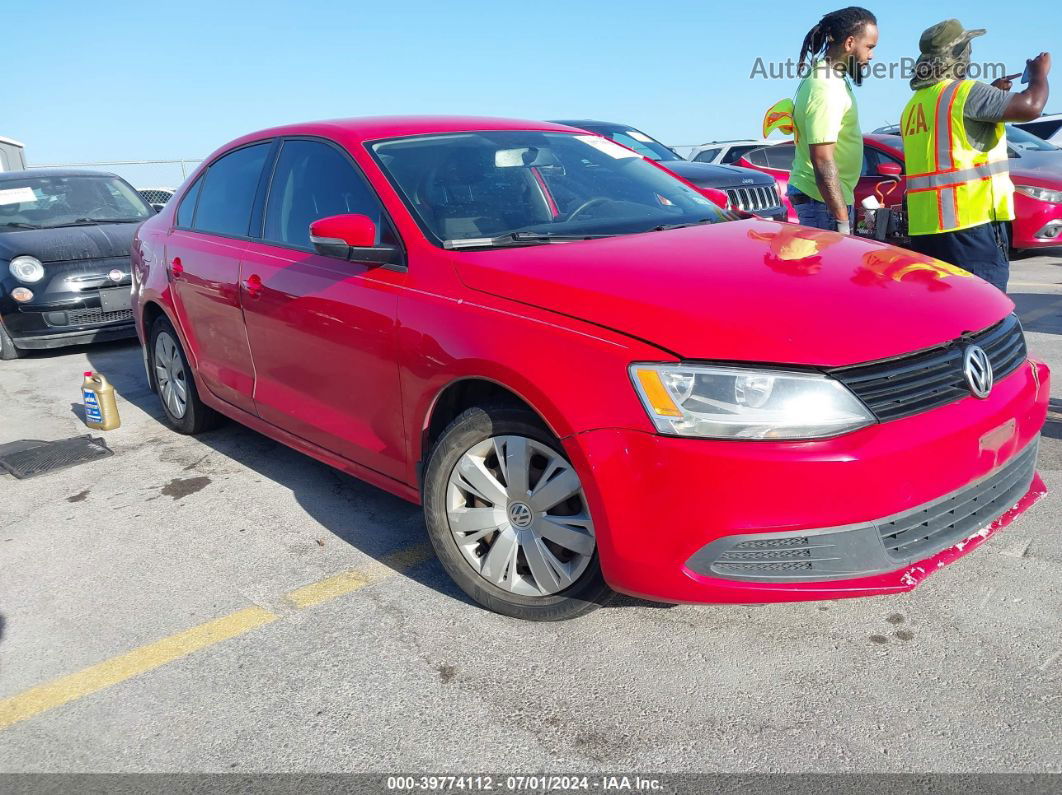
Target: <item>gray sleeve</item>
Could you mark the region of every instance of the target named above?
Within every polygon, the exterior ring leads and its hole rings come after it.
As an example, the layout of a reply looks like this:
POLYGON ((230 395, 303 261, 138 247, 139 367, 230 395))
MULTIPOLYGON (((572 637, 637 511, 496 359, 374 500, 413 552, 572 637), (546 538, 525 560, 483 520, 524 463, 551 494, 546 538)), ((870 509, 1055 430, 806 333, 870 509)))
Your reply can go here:
POLYGON ((1010 96, 1009 92, 981 82, 975 82, 971 88, 964 107, 964 118, 971 121, 990 122, 1002 121, 1010 96))

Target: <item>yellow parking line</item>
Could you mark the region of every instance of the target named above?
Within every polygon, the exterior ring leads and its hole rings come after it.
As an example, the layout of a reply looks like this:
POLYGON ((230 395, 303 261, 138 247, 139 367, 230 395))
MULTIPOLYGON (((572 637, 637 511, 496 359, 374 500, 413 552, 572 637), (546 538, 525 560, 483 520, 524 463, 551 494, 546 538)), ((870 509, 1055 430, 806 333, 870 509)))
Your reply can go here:
MULTIPOLYGON (((40 685, 0 701, 0 730, 54 708, 97 692, 196 652, 278 620, 281 616, 260 607, 250 607, 181 632, 97 664, 83 670, 40 685)), ((423 543, 401 549, 360 570, 351 570, 302 587, 287 594, 287 600, 300 609, 320 604, 386 578, 429 558, 432 553, 431 544, 423 543)))
POLYGON ((0 701, 0 729, 53 708, 104 689, 197 651, 245 633, 257 627, 276 621, 280 616, 258 607, 244 609, 133 650, 122 655, 0 701))
POLYGON ((301 609, 319 604, 352 592, 425 560, 431 555, 431 544, 424 543, 403 549, 382 558, 379 564, 369 569, 359 569, 347 571, 302 587, 288 593, 286 599, 295 606, 301 609))

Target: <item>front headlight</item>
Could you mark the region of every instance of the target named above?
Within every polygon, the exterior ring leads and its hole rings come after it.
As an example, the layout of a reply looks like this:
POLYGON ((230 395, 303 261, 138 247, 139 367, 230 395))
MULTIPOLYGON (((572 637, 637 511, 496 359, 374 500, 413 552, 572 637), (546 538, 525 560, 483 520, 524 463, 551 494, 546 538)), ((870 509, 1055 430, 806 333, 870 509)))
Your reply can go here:
POLYGON ((11 274, 17 279, 25 283, 34 283, 39 281, 44 277, 45 273, 43 265, 37 258, 30 256, 17 256, 11 260, 9 267, 11 274))
POLYGON ((870 425, 876 421, 867 408, 841 383, 822 374, 719 366, 675 364, 632 364, 630 373, 641 400, 658 431, 663 434, 724 439, 752 439, 779 440, 820 438, 834 436, 870 425))
POLYGON ((1037 186, 1027 185, 1015 185, 1016 192, 1037 200, 1053 203, 1062 203, 1062 190, 1054 190, 1037 186))

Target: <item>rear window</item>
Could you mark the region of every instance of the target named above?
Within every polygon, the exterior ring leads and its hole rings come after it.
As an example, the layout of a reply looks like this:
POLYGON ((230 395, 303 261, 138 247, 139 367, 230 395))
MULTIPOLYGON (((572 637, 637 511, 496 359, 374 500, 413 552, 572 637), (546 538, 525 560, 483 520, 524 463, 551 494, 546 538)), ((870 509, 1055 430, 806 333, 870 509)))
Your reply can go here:
POLYGON ((791 144, 778 144, 764 149, 768 167, 780 170, 791 171, 795 154, 795 146, 791 144))
POLYGON ((239 149, 224 156, 211 165, 206 173, 194 220, 195 230, 228 236, 247 237, 250 224, 250 216, 263 166, 272 143, 266 142, 239 149))
POLYGON ((705 150, 696 155, 694 159, 695 162, 712 162, 721 149, 718 148, 711 149, 705 150))
POLYGON ((184 228, 190 228, 193 223, 197 198, 204 179, 200 176, 185 195, 181 201, 176 216, 176 226, 184 228))

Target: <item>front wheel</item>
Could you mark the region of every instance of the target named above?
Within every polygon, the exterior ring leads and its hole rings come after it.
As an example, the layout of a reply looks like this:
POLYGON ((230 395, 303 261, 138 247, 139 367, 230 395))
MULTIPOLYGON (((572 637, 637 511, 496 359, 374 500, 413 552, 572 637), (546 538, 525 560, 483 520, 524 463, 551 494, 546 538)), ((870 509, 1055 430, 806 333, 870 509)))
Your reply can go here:
POLYGON ((594 526, 580 479, 558 443, 533 412, 515 406, 474 407, 459 415, 441 435, 430 456, 425 476, 424 505, 428 532, 436 552, 445 569, 463 591, 482 606, 505 615, 528 620, 558 620, 574 618, 598 607, 612 594, 600 571, 594 526))

